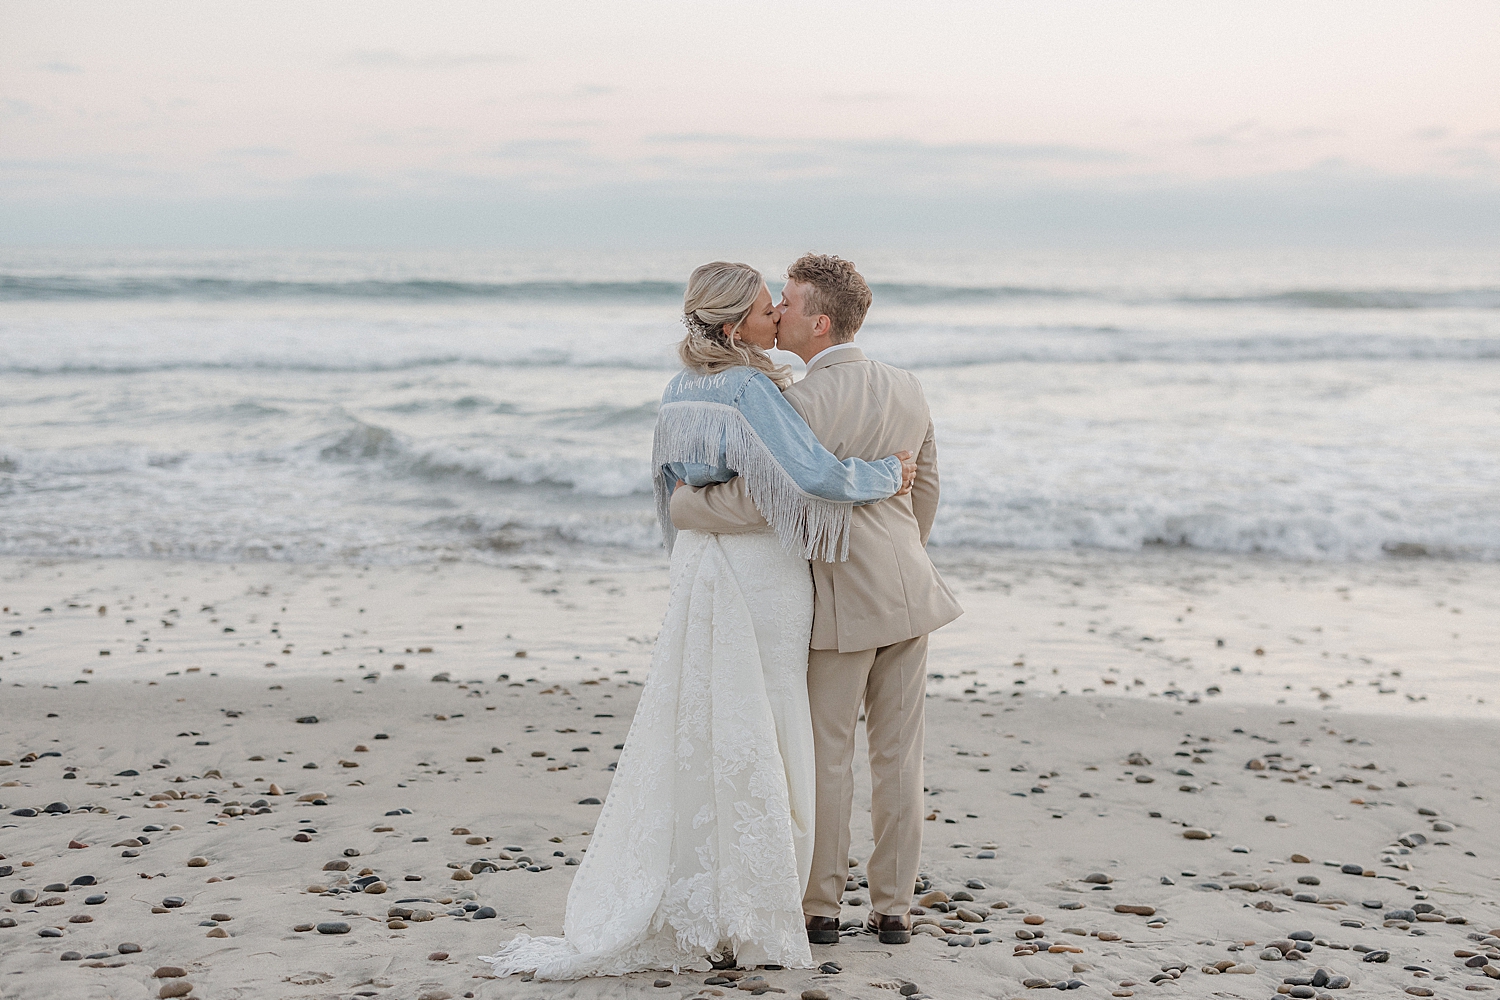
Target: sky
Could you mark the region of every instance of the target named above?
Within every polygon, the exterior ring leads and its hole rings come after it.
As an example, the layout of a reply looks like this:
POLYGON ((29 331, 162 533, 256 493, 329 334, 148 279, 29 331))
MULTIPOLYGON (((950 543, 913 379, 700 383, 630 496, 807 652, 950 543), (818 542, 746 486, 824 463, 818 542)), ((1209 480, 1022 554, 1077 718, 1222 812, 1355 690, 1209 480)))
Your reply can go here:
POLYGON ((0 0, 0 244, 490 245, 667 242, 726 228, 780 243, 814 233, 923 242, 1124 240, 1500 243, 1500 5, 1492 2, 1214 2, 940 2, 493 2, 89 2, 0 0))

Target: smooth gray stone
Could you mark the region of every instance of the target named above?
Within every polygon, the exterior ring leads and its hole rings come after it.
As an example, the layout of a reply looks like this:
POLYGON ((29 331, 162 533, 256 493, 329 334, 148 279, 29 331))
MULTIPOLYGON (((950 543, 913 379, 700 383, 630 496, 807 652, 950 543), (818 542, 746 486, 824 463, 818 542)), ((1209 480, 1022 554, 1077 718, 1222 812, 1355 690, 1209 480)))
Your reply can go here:
POLYGON ((315 930, 320 934, 331 935, 346 934, 350 932, 351 928, 349 923, 342 921, 325 921, 317 924, 315 930))

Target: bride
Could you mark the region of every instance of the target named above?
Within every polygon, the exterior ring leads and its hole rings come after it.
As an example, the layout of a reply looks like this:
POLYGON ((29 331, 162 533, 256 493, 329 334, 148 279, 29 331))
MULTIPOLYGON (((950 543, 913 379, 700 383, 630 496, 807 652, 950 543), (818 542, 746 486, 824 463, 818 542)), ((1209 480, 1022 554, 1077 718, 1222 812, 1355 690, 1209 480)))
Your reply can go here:
POLYGON ((805 678, 814 597, 807 560, 846 557, 851 507, 907 491, 915 467, 906 452, 875 463, 834 458, 780 393, 792 377, 765 354, 775 343, 779 313, 760 273, 745 264, 712 262, 693 271, 684 298, 685 335, 678 350, 685 367, 665 389, 652 448, 657 507, 671 559, 669 602, 648 678, 589 848, 569 890, 562 938, 519 935, 486 961, 501 975, 531 971, 537 979, 567 979, 661 969, 706 971, 713 959, 732 957, 743 965, 812 966, 801 906, 811 864, 815 767, 805 678), (673 489, 727 481, 738 475, 770 526, 760 532, 726 535, 673 531, 668 510, 673 489))

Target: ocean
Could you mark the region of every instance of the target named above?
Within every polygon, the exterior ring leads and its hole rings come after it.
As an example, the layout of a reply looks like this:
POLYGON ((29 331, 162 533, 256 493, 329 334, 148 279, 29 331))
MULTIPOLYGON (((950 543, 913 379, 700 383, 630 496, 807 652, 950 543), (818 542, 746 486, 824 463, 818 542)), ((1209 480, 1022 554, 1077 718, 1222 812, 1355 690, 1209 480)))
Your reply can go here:
MULTIPOLYGON (((1 251, 0 256, 0 555, 360 563, 460 560, 515 565, 657 564, 663 558, 650 495, 649 447, 660 389, 675 370, 682 282, 704 253, 1 251)), ((1500 559, 1500 254, 1471 252, 849 252, 874 286, 875 303, 858 341, 869 355, 919 374, 936 419, 944 500, 931 542, 948 557, 1031 549, 1178 547, 1309 560, 1500 559)), ((775 292, 791 252, 721 252, 763 267, 775 292)))

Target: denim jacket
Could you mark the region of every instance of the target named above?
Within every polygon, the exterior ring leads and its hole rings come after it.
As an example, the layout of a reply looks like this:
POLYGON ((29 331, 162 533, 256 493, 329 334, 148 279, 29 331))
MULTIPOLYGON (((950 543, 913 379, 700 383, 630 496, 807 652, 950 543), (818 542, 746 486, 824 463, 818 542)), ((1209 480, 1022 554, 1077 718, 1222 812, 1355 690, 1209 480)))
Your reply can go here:
POLYGON ((669 382, 663 394, 653 446, 654 485, 663 534, 669 551, 675 539, 668 506, 678 479, 692 486, 705 486, 743 476, 747 492, 788 550, 810 559, 841 560, 847 557, 851 506, 879 501, 895 494, 901 486, 901 462, 893 455, 873 464, 857 459, 839 460, 827 450, 766 374, 748 367, 738 367, 706 376, 685 369, 669 382))

